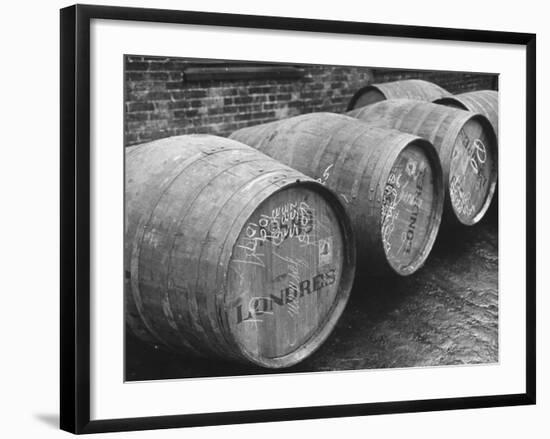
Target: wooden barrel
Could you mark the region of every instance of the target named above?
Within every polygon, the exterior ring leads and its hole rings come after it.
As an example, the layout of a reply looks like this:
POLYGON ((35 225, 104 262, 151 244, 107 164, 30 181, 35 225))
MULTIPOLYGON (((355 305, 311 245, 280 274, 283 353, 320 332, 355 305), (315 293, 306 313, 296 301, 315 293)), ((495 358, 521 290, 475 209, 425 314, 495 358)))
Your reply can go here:
POLYGON ((312 179, 236 141, 207 135, 194 135, 169 138, 126 149, 125 236, 125 271, 126 321, 131 330, 142 339, 168 348, 251 363, 272 368, 289 366, 307 357, 326 339, 344 309, 354 277, 355 249, 350 222, 340 201, 330 190, 312 179))
POLYGON ((437 99, 433 102, 438 104, 445 105, 466 110, 484 115, 490 122, 498 139, 498 92, 493 90, 480 90, 437 99))
POLYGON ((348 114, 372 125, 396 129, 423 137, 433 143, 438 152, 442 164, 444 181, 446 188, 446 219, 449 223, 456 222, 466 225, 473 225, 481 220, 489 206, 494 193, 497 179, 497 145, 495 133, 487 118, 480 114, 426 102, 410 100, 387 100, 349 112, 348 114))
MULTIPOLYGON (((498 141, 498 92, 493 90, 480 90, 456 95, 435 100, 434 103, 462 109, 482 114, 489 120, 494 130, 498 141)), ((499 189, 497 184, 492 204, 488 212, 489 219, 498 221, 498 207, 499 189)))
POLYGON ((380 101, 392 99, 411 99, 431 102, 439 98, 453 96, 441 87, 431 82, 417 79, 403 80, 369 85, 358 90, 351 99, 348 105, 347 111, 363 107, 380 101))
POLYGON ((276 122, 245 128, 233 133, 230 137, 252 146, 325 184, 340 196, 351 217, 358 245, 357 250, 362 272, 367 275, 382 274, 393 271, 402 275, 409 275, 418 269, 425 261, 431 249, 437 234, 442 214, 444 195, 442 172, 436 151, 430 143, 417 137, 394 130, 374 128, 347 116, 328 113, 312 113, 276 122))

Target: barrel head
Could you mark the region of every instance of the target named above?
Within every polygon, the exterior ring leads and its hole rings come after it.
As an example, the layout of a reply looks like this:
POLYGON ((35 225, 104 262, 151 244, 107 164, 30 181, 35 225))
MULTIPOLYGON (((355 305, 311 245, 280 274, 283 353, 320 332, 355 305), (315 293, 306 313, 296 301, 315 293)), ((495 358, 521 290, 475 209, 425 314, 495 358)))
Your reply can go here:
POLYGON ((231 331, 246 357, 258 364, 269 367, 289 366, 299 361, 314 350, 328 334, 334 325, 346 302, 348 293, 340 285, 346 257, 346 244, 337 211, 318 193, 298 186, 284 189, 276 193, 262 203, 249 218, 235 243, 228 270, 227 288, 225 298, 227 318, 231 331))
POLYGON ((424 262, 431 249, 440 224, 443 199, 443 192, 441 188, 441 176, 434 173, 433 162, 426 154, 425 150, 414 144, 410 144, 401 151, 391 170, 384 189, 381 212, 382 220, 382 241, 388 262, 394 270, 403 275, 412 273, 424 262))
POLYGON ((354 96, 350 102, 347 109, 348 111, 366 106, 386 99, 383 93, 377 89, 373 87, 367 87, 357 92, 354 96))
POLYGON ((488 208, 495 190, 497 170, 497 152, 496 143, 490 127, 484 126, 478 118, 472 118, 463 125, 457 137, 452 151, 449 172, 449 197, 453 209, 460 222, 467 225, 475 224, 481 219, 488 208))

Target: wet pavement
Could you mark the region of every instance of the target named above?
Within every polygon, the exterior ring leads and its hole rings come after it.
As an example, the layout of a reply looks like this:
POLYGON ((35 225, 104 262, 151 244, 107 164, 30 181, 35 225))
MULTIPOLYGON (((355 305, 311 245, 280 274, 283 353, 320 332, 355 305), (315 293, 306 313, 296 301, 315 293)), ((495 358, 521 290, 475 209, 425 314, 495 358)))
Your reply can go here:
POLYGON ((363 279, 355 284, 345 311, 330 336, 318 350, 296 366, 280 370, 272 371, 257 367, 219 361, 198 359, 179 355, 151 347, 128 335, 126 347, 126 380, 139 380, 255 374, 428 366, 491 363, 498 362, 498 228, 493 220, 489 218, 478 225, 440 233, 433 250, 424 267, 412 276, 363 279))

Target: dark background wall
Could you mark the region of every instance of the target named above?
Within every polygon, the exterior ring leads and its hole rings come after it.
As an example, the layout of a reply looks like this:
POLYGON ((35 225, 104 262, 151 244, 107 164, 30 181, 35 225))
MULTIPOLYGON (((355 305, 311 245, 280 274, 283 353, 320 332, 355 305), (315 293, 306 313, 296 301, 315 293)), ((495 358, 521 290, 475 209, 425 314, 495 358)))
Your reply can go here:
POLYGON ((372 69, 375 83, 379 83, 388 82, 406 79, 423 79, 434 83, 442 87, 451 93, 456 94, 470 91, 487 89, 494 90, 498 90, 498 75, 494 74, 452 72, 407 70, 385 69, 380 69, 372 69))
POLYGON ((340 66, 298 65, 258 65, 254 63, 225 62, 161 57, 125 56, 125 145, 128 146, 170 136, 195 133, 206 133, 225 136, 240 128, 316 111, 343 112, 354 93, 360 88, 371 83, 394 81, 399 79, 418 78, 431 81, 454 93, 483 89, 497 89, 497 75, 468 73, 388 69, 340 66))

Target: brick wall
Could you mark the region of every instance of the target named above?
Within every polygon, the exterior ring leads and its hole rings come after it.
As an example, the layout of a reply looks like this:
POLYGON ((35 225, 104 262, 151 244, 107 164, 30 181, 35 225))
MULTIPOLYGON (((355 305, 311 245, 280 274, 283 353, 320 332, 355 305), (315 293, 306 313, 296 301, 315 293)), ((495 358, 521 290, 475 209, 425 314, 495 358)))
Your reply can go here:
POLYGON ((197 62, 186 59, 136 56, 126 56, 125 64, 125 145, 132 145, 170 136, 194 133, 207 133, 225 136, 239 128, 315 111, 344 112, 354 92, 367 84, 414 77, 430 80, 453 92, 489 88, 493 88, 494 75, 484 75, 378 69, 341 66, 314 66, 304 65, 296 66, 302 72, 300 78, 232 79, 215 79, 206 81, 186 80, 185 71, 197 62))
POLYGON ((424 71, 404 70, 382 69, 372 69, 375 83, 379 83, 388 82, 406 79, 421 79, 435 83, 451 93, 455 94, 470 91, 488 89, 498 89, 497 76, 493 74, 471 73, 442 72, 440 71, 424 71))

